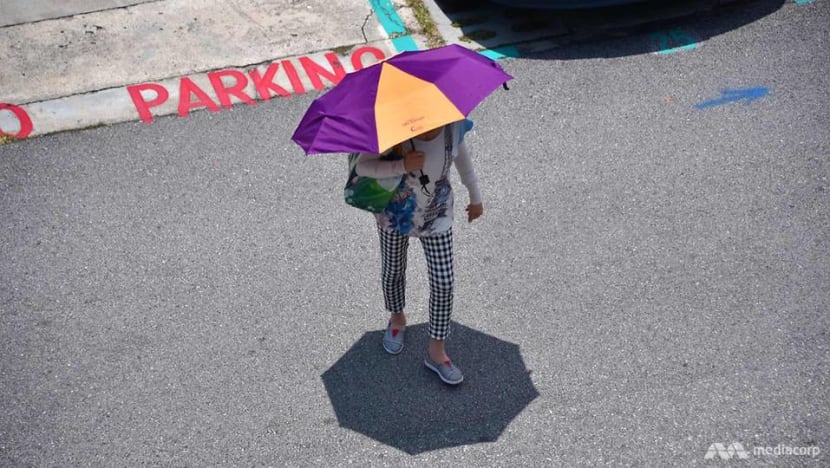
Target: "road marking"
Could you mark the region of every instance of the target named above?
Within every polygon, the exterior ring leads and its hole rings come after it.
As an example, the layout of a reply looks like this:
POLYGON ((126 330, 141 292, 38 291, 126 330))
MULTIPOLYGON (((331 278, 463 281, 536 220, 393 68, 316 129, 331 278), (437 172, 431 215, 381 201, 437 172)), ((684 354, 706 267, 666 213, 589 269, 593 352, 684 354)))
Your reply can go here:
MULTIPOLYGON (((376 16, 395 47, 399 52, 420 50, 407 29, 390 0, 370 0, 370 4, 374 11, 376 16)), ((479 53, 493 60, 499 60, 507 57, 511 57, 515 58, 520 56, 519 50, 514 46, 504 46, 492 49, 478 50, 479 53)), ((458 45, 466 46, 463 43, 458 45)))
POLYGON ((514 46, 505 46, 492 49, 478 51, 483 55, 493 60, 499 60, 508 57, 515 58, 520 56, 519 50, 514 46))
POLYGON ((186 117, 196 109, 205 109, 215 112, 239 104, 253 105, 276 97, 287 98, 313 90, 322 90, 339 82, 347 72, 361 69, 395 54, 394 47, 389 39, 359 46, 348 52, 338 53, 327 51, 295 57, 287 57, 246 69, 232 68, 112 88, 50 100, 17 105, 13 103, 0 103, 0 135, 20 139, 66 130, 80 129, 105 124, 139 120, 146 123, 152 123, 155 117, 173 114, 186 117))
POLYGON ((7 110, 13 115, 14 122, 7 124, 6 132, 1 125, 0 128, 0 136, 9 136, 18 139, 23 139, 28 137, 31 133, 33 129, 33 123, 28 113, 21 107, 11 104, 0 102, 0 111, 7 110), (16 133, 6 133, 14 131, 16 133))
POLYGON ((391 40, 393 45, 398 52, 411 51, 419 50, 419 48, 407 30, 403 21, 397 13, 396 9, 390 0, 370 0, 370 4, 383 28, 386 33, 391 40))
POLYGON ((194 77, 181 77, 176 84, 143 83, 126 87, 137 112, 143 122, 150 123, 154 120, 150 109, 164 105, 172 97, 177 102, 176 113, 181 117, 187 117, 192 110, 203 108, 213 112, 229 108, 238 103, 254 106, 257 101, 267 101, 276 96, 284 98, 306 93, 309 88, 321 91, 340 82, 348 71, 342 62, 348 64, 351 71, 360 70, 369 64, 386 58, 386 52, 375 47, 363 46, 352 51, 350 57, 340 57, 333 52, 318 53, 315 57, 303 56, 293 59, 284 59, 247 70, 227 69, 214 71, 194 77))
POLYGON ((695 107, 702 110, 708 108, 745 100, 744 105, 749 105, 750 103, 763 97, 769 93, 769 89, 765 87, 755 87, 757 88, 735 89, 726 89, 721 91, 723 97, 716 99, 703 102, 696 105, 695 107))
POLYGON ((697 48, 699 44, 694 38, 692 34, 681 28, 675 28, 670 30, 653 33, 650 36, 657 47, 657 53, 663 55, 670 54, 682 51, 693 50, 697 48))

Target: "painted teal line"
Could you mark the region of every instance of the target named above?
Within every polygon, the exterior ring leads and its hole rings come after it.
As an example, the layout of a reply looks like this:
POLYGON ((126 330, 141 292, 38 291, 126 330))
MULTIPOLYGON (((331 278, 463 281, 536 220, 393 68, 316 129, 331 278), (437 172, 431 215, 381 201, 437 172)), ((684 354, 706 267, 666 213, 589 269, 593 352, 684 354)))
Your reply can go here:
POLYGON ((505 46, 502 47, 480 51, 481 54, 493 60, 498 60, 502 59, 506 57, 511 57, 515 58, 520 56, 519 52, 517 48, 513 46, 505 46))
MULTIPOLYGON (((393 45, 398 52, 420 50, 418 46, 407 30, 404 23, 398 14, 390 0, 369 0, 370 5, 384 30, 391 39, 393 45)), ((519 57, 518 49, 512 46, 503 47, 481 51, 482 54, 494 60, 501 59, 507 57, 519 57)))
POLYGON ((403 34, 407 33, 405 26, 402 20, 398 15, 390 0, 370 0, 370 4, 379 20, 386 33, 391 36, 395 34, 403 34))
POLYGON ((669 54, 687 50, 692 50, 696 49, 697 45, 696 43, 692 43, 694 44, 689 44, 684 46, 668 49, 661 50, 659 53, 662 54, 669 54))
POLYGON ((407 35, 408 36, 400 36, 392 39, 393 46, 400 52, 409 51, 415 51, 419 50, 419 48, 411 36, 407 35))
POLYGON ((418 50, 419 48, 406 29, 405 24, 397 13, 390 0, 370 0, 369 2, 374 12, 385 32, 391 39, 394 47, 400 52, 418 50))
POLYGON ((815 0, 795 0, 795 3, 801 5, 812 3, 815 0))

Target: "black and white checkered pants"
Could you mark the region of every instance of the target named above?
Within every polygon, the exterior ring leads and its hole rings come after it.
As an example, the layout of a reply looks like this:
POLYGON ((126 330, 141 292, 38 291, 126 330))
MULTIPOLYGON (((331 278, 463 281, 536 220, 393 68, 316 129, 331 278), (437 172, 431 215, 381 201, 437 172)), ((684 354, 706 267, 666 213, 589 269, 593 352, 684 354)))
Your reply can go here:
MULTIPOLYGON (((454 283, 452 230, 432 236, 420 238, 427 263, 430 289, 429 306, 429 335, 431 339, 444 340, 449 334, 453 300, 453 289, 454 283)), ((407 256, 409 237, 379 229, 382 263, 382 272, 381 277, 386 309, 394 314, 404 312, 407 256)))

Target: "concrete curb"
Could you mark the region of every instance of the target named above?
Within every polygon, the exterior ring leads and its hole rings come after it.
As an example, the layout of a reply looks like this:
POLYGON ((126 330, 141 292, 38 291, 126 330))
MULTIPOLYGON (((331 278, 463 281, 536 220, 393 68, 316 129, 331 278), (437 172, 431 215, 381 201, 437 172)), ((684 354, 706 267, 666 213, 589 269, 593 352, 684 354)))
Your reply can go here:
POLYGON ((108 89, 5 108, 10 112, 0 112, 0 130, 16 138, 25 138, 63 131, 80 129, 123 122, 140 120, 150 124, 156 117, 176 114, 186 118, 193 110, 204 109, 218 111, 243 103, 251 105, 274 98, 289 98, 293 95, 322 90, 334 85, 345 74, 364 67, 397 53, 390 40, 357 46, 347 53, 330 51, 279 59, 257 66, 244 69, 230 68, 108 89))
MULTIPOLYGON (((362 33, 367 42, 336 46, 300 55, 288 55, 249 66, 211 68, 204 72, 190 73, 97 89, 90 91, 21 103, 5 102, 0 94, 0 142, 123 122, 139 120, 150 123, 156 117, 175 114, 185 118, 192 111, 203 109, 218 111, 243 103, 251 105, 277 97, 289 99, 292 95, 323 90, 337 83, 345 74, 364 67, 405 50, 422 48, 424 42, 421 38, 411 36, 409 32, 415 28, 405 10, 401 12, 409 22, 402 20, 397 8, 406 8, 401 4, 394 4, 389 0, 370 0, 365 8, 377 21, 363 20, 363 27, 373 29, 362 33)), ((343 43, 343 37, 333 36, 331 43, 343 43)), ((237 63, 245 60, 228 57, 226 62, 237 63)))

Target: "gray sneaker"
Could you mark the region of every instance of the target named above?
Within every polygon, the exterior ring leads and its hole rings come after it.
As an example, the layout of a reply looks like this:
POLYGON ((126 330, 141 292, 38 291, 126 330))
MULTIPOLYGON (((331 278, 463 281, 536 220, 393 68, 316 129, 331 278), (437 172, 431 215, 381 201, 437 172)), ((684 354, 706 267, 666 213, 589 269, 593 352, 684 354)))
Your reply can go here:
POLYGON ((389 353, 395 355, 401 353, 404 346, 405 328, 393 327, 390 321, 387 327, 382 342, 383 348, 389 353))
POLYGON ((439 378, 444 382, 451 385, 459 385, 463 380, 463 375, 460 369, 449 360, 439 364, 434 363, 427 355, 424 361, 425 366, 438 374, 439 378))

